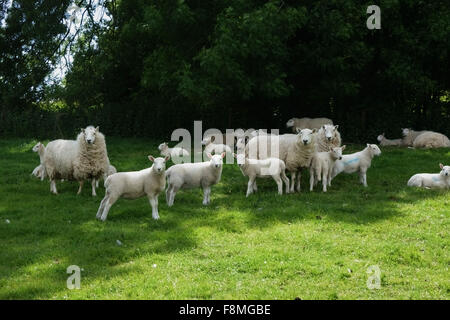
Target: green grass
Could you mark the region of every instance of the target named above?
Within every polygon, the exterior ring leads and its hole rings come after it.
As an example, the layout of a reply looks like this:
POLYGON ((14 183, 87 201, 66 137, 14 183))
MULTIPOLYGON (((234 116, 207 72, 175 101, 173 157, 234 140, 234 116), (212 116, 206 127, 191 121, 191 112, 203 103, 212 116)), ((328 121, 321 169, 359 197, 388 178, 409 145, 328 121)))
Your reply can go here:
MULTIPOLYGON (((275 183, 271 180, 259 180, 259 193, 245 199, 246 181, 236 165, 225 165, 221 183, 213 188, 211 206, 203 207, 201 190, 182 191, 178 193, 173 208, 166 207, 164 194, 160 196, 160 221, 152 220, 150 207, 146 198, 132 201, 120 200, 113 206, 105 224, 96 220, 95 215, 105 190, 101 187, 96 198, 91 197, 88 185, 78 197, 75 182, 58 183, 59 196, 50 195, 48 182, 42 182, 29 175, 40 160, 31 150, 36 140, 0 140, 0 299, 293 299, 297 297, 304 299, 450 299, 449 249, 450 193, 446 191, 406 188, 406 181, 416 172, 438 172, 438 162, 450 163, 450 152, 446 150, 383 149, 383 154, 374 160, 368 174, 368 189, 359 185, 357 175, 342 175, 336 178, 328 193, 307 191, 307 174, 303 178, 303 193, 277 196, 275 183), (70 264, 82 267, 81 290, 66 289, 67 268, 70 264), (381 270, 381 290, 369 290, 366 285, 368 266, 377 265, 381 270)), ((147 154, 156 154, 156 141, 110 138, 107 143, 111 161, 121 171, 137 170, 149 166, 147 154)), ((346 152, 357 150, 361 146, 355 146, 346 152)))

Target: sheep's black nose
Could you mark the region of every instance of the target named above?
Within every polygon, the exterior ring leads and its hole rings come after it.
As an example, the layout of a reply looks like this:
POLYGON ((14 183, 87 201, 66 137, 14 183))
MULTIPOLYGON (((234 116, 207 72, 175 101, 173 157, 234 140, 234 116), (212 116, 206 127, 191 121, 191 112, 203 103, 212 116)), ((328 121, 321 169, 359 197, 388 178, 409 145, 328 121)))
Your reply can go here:
POLYGON ((308 140, 303 140, 303 143, 306 145, 308 142, 308 140))
POLYGON ((339 157, 339 160, 342 160, 342 157, 339 157))

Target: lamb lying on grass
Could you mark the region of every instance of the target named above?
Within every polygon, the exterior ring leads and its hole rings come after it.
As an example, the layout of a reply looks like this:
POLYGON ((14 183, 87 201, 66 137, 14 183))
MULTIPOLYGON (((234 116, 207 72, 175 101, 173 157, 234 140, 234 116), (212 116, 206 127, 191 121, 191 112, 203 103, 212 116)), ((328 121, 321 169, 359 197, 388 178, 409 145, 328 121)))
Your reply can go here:
POLYGON ((222 154, 213 156, 209 152, 207 155, 210 161, 197 163, 191 163, 177 164, 169 168, 166 173, 168 186, 166 192, 166 200, 169 207, 173 205, 176 193, 181 189, 186 189, 200 187, 203 189, 204 194, 203 205, 206 205, 210 203, 211 186, 215 185, 220 181, 223 167, 223 159, 227 153, 223 152, 222 154))
POLYGON ((440 133, 429 131, 428 131, 417 136, 413 142, 413 147, 416 148, 439 148, 450 147, 450 141, 448 137, 440 133))
POLYGON ((160 154, 164 157, 169 156, 173 159, 175 159, 179 157, 189 157, 190 155, 188 151, 183 148, 178 147, 170 148, 169 147, 167 142, 166 142, 159 144, 158 150, 160 150, 160 154))
POLYGON ((207 154, 220 154, 225 152, 226 153, 232 153, 232 152, 231 148, 227 145, 222 143, 218 144, 214 143, 215 139, 215 136, 209 136, 202 140, 201 145, 205 146, 204 153, 207 154))
POLYGON ((35 176, 43 181, 47 175, 46 175, 44 163, 45 147, 41 142, 38 142, 32 149, 32 151, 38 153, 40 160, 40 165, 35 168, 31 174, 35 176))
POLYGON ((380 146, 402 146, 402 139, 388 139, 386 138, 384 133, 380 135, 377 138, 380 144, 380 146))
POLYGON ((350 173, 359 172, 360 179, 360 183, 367 187, 367 170, 371 167, 371 163, 374 156, 378 156, 381 154, 381 150, 379 148, 376 144, 367 144, 367 147, 362 151, 347 155, 343 155, 341 160, 335 162, 332 174, 332 179, 334 179, 339 173, 344 172, 350 174, 350 173))
POLYGON ((285 173, 285 162, 277 158, 269 158, 262 160, 250 159, 246 158, 244 154, 237 154, 233 153, 233 155, 237 160, 237 162, 243 175, 249 177, 248 186, 246 196, 247 197, 252 193, 257 191, 256 178, 258 177, 265 178, 272 177, 277 184, 278 188, 278 194, 282 196, 282 181, 284 181, 286 188, 286 194, 289 193, 289 180, 285 173))
POLYGON ((429 189, 433 188, 444 189, 450 189, 450 166, 444 166, 441 162, 440 166, 441 172, 436 174, 428 174, 426 173, 416 174, 411 177, 408 182, 407 185, 411 187, 420 187, 429 189))
POLYGON ((332 171, 334 166, 335 161, 342 159, 342 152, 346 147, 345 145, 341 147, 330 147, 330 151, 326 152, 319 152, 315 153, 311 161, 310 172, 310 192, 317 183, 317 182, 322 180, 323 192, 327 192, 327 185, 331 186, 332 175, 332 171))
POLYGON ((162 158, 155 158, 148 155, 148 159, 153 162, 152 167, 140 171, 115 173, 107 178, 105 182, 106 193, 101 203, 97 213, 96 218, 104 221, 107 219, 108 213, 111 207, 119 198, 134 199, 140 198, 144 196, 148 197, 152 210, 152 216, 155 220, 159 219, 158 206, 158 195, 164 190, 166 182, 165 166, 167 161, 169 160, 169 156, 162 158))

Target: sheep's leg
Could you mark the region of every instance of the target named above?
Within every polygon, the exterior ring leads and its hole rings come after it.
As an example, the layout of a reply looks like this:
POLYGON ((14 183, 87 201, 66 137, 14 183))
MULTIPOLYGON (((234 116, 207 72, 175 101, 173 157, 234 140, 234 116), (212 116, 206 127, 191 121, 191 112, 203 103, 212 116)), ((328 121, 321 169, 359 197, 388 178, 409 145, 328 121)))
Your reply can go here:
POLYGON ((77 194, 78 195, 82 192, 83 184, 84 186, 84 181, 79 181, 79 188, 77 194))
POLYGON ((166 190, 166 202, 168 206, 169 204, 170 194, 171 186, 169 185, 166 190))
POLYGON ((148 196, 150 204, 152 208, 152 216, 154 220, 158 220, 160 218, 158 212, 158 197, 156 196, 148 196))
POLYGON ((323 172, 322 181, 323 188, 323 192, 327 192, 327 177, 328 173, 327 172, 323 172))
POLYGON ((91 181, 92 191, 92 196, 97 196, 96 191, 96 183, 98 183, 98 180, 94 179, 91 181))
POLYGON ((331 180, 332 170, 329 170, 328 173, 328 186, 331 187, 331 180))
POLYGON ((257 190, 257 185, 256 180, 255 178, 252 188, 254 193, 255 192, 256 193, 258 189, 257 190))
POLYGON ((95 180, 96 186, 94 187, 98 188, 99 186, 99 179, 97 180, 98 179, 95 180))
POLYGON ((96 216, 97 219, 100 219, 102 213, 109 198, 109 196, 107 193, 101 202, 98 210, 96 216))
POLYGON ((173 206, 174 201, 176 193, 179 190, 174 185, 170 185, 168 189, 169 194, 168 199, 168 207, 173 206))
POLYGON ((285 184, 286 191, 285 192, 287 195, 289 192, 289 180, 286 175, 284 170, 282 171, 281 172, 281 177, 283 181, 285 184))
POLYGON ((362 182, 364 186, 365 187, 369 186, 367 184, 367 180, 366 171, 363 171, 362 174, 362 182))
POLYGON ((118 198, 110 196, 108 197, 108 201, 105 202, 105 206, 102 214, 100 219, 103 221, 105 221, 107 218, 109 211, 112 206, 118 199, 118 198))
POLYGON ((282 195, 282 181, 279 175, 274 175, 272 176, 276 183, 278 188, 278 194, 281 195, 282 195))
POLYGON ((204 194, 203 205, 208 205, 209 203, 209 194, 211 190, 211 187, 204 187, 203 190, 204 194))
POLYGON ((51 180, 50 185, 50 189, 51 193, 58 194, 56 186, 56 182, 55 180, 51 180))
POLYGON ((251 194, 253 193, 253 185, 255 181, 255 179, 251 177, 249 177, 248 186, 246 196, 247 197, 251 194))
POLYGON ((291 188, 290 192, 292 193, 296 192, 294 190, 295 184, 296 172, 291 172, 291 181, 290 190, 291 188))
POLYGON ((363 172, 361 170, 359 173, 359 180, 361 184, 364 184, 363 172))
POLYGON ((310 191, 314 191, 313 190, 315 183, 315 174, 313 169, 310 169, 310 191))
POLYGON ((297 181, 296 189, 299 193, 301 190, 301 172, 299 169, 297 179, 297 181))

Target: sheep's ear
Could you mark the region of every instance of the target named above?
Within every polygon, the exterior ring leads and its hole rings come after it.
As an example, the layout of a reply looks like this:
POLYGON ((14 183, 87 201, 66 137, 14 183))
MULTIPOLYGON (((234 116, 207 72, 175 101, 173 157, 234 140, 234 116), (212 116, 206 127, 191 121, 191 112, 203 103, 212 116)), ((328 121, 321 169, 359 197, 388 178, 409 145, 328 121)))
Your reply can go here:
POLYGON ((317 129, 315 127, 312 131, 312 133, 316 133, 317 131, 317 129))
POLYGON ((336 131, 339 127, 339 125, 336 125, 334 127, 336 131))
POLYGON ((166 162, 170 159, 170 155, 169 155, 165 157, 164 160, 166 162))
POLYGON ((236 158, 237 158, 237 154, 236 153, 232 153, 233 157, 236 158))
POLYGON ((211 153, 207 153, 207 156, 210 160, 212 157, 211 153))
POLYGON ((83 128, 80 129, 82 133, 85 133, 85 129, 83 128))
POLYGON ((299 134, 300 134, 302 130, 299 128, 295 128, 295 129, 298 135, 299 134))
POLYGON ((438 165, 440 165, 440 169, 443 169, 444 167, 445 166, 441 163, 438 165))
POLYGON ((150 161, 154 162, 155 160, 153 156, 149 155, 148 158, 150 161))
POLYGON ((342 151, 345 150, 346 146, 347 145, 343 145, 342 147, 342 151))
POLYGON ((98 125, 95 129, 96 132, 99 132, 99 127, 98 125))
POLYGON ((210 141, 213 142, 215 141, 215 136, 211 136, 210 141))
POLYGON ((226 156, 226 152, 224 152, 221 154, 221 158, 224 158, 226 156))

